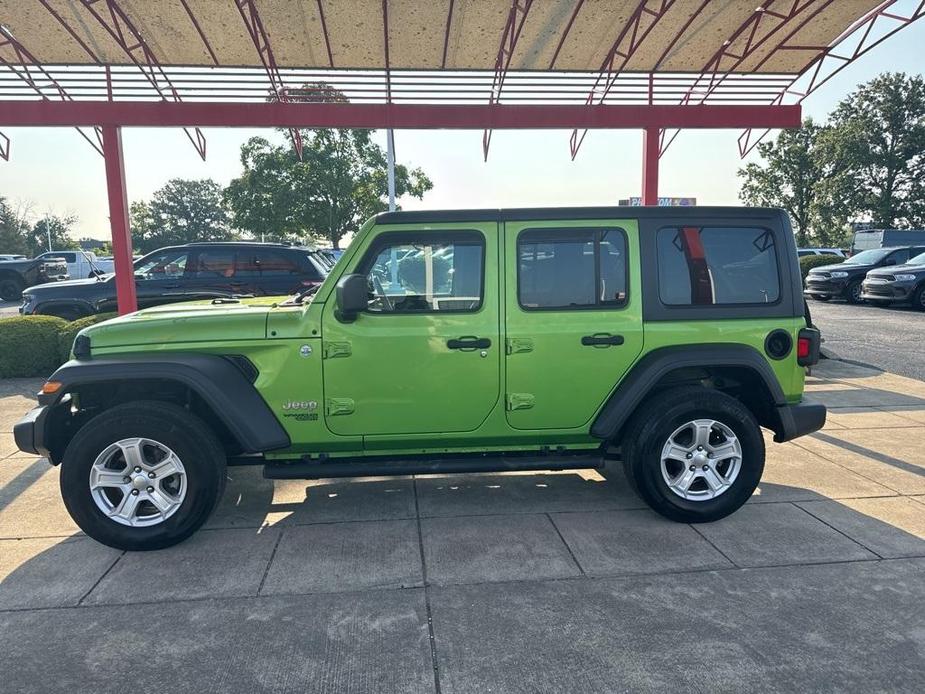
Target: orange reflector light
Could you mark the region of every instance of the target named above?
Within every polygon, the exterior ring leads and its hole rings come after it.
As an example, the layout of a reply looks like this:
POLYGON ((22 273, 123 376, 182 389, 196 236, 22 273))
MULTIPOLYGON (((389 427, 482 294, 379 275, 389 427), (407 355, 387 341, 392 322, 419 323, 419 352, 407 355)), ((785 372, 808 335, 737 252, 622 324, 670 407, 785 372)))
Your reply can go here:
POLYGON ((42 394, 53 394, 59 391, 63 384, 60 382, 53 381, 49 381, 44 383, 41 390, 42 394))

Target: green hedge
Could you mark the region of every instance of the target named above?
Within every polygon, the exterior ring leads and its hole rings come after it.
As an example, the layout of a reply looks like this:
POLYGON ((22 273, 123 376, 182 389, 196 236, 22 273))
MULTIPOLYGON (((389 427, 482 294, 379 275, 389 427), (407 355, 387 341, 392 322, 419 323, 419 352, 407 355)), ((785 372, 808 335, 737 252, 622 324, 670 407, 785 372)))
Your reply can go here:
POLYGON ((84 317, 68 323, 61 331, 59 335, 58 345, 60 362, 63 363, 69 359, 74 340, 80 330, 91 325, 116 317, 117 313, 104 313, 84 317))
POLYGON ((812 268, 827 265, 836 264, 844 261, 844 258, 834 255, 811 255, 799 257, 802 278, 805 279, 808 273, 812 268))
POLYGON ((78 332, 83 328, 114 317, 114 312, 90 316, 71 322, 52 316, 19 316, 0 319, 0 378, 47 376, 68 359, 73 342, 78 332))
POLYGON ((0 319, 0 378, 42 376, 47 376, 61 364, 59 342, 61 331, 68 325, 67 321, 57 317, 47 316, 18 316, 0 319))

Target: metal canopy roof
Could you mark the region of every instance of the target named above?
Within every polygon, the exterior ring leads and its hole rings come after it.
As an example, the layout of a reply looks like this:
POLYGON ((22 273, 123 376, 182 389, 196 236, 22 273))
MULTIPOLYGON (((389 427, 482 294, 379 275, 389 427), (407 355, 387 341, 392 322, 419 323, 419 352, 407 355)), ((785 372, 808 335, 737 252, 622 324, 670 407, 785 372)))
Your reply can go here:
MULTIPOLYGON (((484 129, 482 147, 487 158, 492 128, 573 127, 569 145, 574 159, 589 127, 650 127, 659 129, 661 155, 678 134, 678 116, 691 127, 743 127, 739 153, 748 154, 771 127, 799 124, 798 104, 829 78, 900 29, 925 16, 925 0, 0 0, 0 126, 70 124, 85 127, 87 108, 77 102, 94 102, 95 124, 150 125, 149 101, 163 102, 153 117, 175 125, 208 112, 198 124, 235 125, 243 112, 254 126, 288 122, 298 152, 302 152, 298 127, 327 127, 345 114, 355 114, 354 127, 469 127, 484 129), (302 106, 283 118, 270 107, 269 101, 302 106), (328 103, 334 88, 350 105, 328 103), (222 105, 236 117, 223 124, 222 105), (737 118, 709 117, 737 110, 737 118)), ((203 157, 206 140, 197 127, 186 132, 203 157)), ((9 157, 9 140, 0 132, 0 159, 9 157)), ((80 131, 98 150, 100 136, 80 131)))
MULTIPOLYGON (((318 68, 385 69, 385 25, 388 21, 389 63, 393 70, 494 70, 500 43, 512 10, 508 0, 388 0, 386 16, 383 0, 256 0, 256 5, 279 68, 318 68)), ((664 3, 657 0, 646 3, 646 19, 658 21, 622 69, 641 72, 699 72, 721 48, 730 51, 716 67, 719 71, 732 68, 747 42, 759 40, 772 30, 782 38, 795 28, 790 50, 780 51, 770 40, 734 68, 738 71, 777 74, 797 74, 850 25, 881 4, 883 0, 803 0, 767 3, 756 0, 679 0, 664 3), (734 33, 766 4, 768 19, 754 31, 734 33)), ((119 0, 118 7, 144 38, 159 63, 166 66, 263 66, 234 0, 119 0)), ((528 9, 508 66, 510 70, 598 71, 615 38, 634 23, 640 3, 635 0, 519 0, 528 9)), ((0 0, 0 20, 43 64, 131 64, 125 52, 93 14, 109 16, 106 0, 0 0)))

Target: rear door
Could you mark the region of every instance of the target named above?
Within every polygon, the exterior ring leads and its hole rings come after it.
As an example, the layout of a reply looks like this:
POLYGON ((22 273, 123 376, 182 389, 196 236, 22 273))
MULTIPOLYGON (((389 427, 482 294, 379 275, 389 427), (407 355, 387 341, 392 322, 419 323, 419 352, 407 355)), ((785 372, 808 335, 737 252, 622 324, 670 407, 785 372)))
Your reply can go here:
POLYGON ((585 427, 642 350, 643 333, 638 272, 629 271, 640 263, 637 224, 626 220, 583 220, 571 222, 555 221, 506 222, 504 230, 506 294, 506 388, 505 401, 508 423, 517 430, 585 427))

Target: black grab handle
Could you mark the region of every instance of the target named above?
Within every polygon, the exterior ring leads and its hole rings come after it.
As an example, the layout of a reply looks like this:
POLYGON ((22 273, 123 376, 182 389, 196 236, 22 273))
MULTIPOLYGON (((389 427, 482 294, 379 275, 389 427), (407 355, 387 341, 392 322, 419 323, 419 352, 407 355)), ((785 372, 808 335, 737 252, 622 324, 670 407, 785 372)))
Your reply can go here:
POLYGON ((491 345, 491 340, 487 338, 479 338, 475 336, 466 336, 456 339, 449 339, 446 346, 450 349, 488 349, 491 345))
POLYGON ((581 344, 585 346, 599 346, 622 345, 624 342, 624 337, 621 335, 590 335, 581 337, 581 344))

